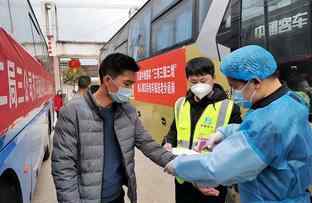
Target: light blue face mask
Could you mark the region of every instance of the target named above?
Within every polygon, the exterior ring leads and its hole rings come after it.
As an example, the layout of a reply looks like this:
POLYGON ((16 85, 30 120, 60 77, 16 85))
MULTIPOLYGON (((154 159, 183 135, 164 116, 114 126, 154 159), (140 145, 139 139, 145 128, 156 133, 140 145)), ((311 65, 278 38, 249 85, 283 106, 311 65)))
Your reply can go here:
POLYGON ((249 100, 245 99, 243 95, 243 92, 249 84, 251 82, 248 82, 244 87, 239 90, 233 90, 232 97, 234 101, 234 103, 235 103, 240 106, 244 108, 249 109, 252 107, 253 103, 252 104, 252 99, 254 96, 256 92, 253 93, 249 100))
MULTIPOLYGON (((129 101, 132 96, 132 90, 131 88, 119 87, 117 92, 113 92, 109 91, 108 93, 112 99, 114 103, 115 102, 120 103, 125 103, 129 102, 129 101)), ((112 78, 112 83, 113 81, 114 85, 118 87, 118 86, 112 78)))
POLYGON ((109 93, 110 96, 114 102, 121 103, 125 103, 129 102, 130 98, 132 95, 132 89, 128 88, 122 88, 124 87, 120 88, 119 89, 116 93, 110 92, 109 93))
POLYGON ((122 87, 120 88, 119 88, 117 92, 110 92, 108 93, 110 97, 111 97, 114 102, 121 103, 125 103, 129 102, 130 98, 132 95, 132 89, 123 87, 122 87))

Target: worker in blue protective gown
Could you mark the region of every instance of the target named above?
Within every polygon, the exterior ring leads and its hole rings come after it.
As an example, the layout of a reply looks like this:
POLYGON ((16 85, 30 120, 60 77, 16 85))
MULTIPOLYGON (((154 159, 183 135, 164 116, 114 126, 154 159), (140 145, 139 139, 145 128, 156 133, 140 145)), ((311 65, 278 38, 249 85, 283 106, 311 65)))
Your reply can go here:
POLYGON ((244 47, 233 52, 224 59, 221 66, 221 70, 226 77, 233 90, 233 98, 235 102, 246 108, 250 109, 245 116, 241 124, 231 124, 227 127, 218 129, 199 150, 205 147, 214 149, 206 155, 179 156, 168 164, 165 171, 185 180, 201 186, 212 187, 223 185, 239 184, 240 196, 241 203, 306 203, 310 202, 307 189, 312 182, 312 132, 308 120, 308 110, 301 98, 281 84, 276 74, 277 66, 275 59, 270 53, 261 47, 252 45, 244 47))

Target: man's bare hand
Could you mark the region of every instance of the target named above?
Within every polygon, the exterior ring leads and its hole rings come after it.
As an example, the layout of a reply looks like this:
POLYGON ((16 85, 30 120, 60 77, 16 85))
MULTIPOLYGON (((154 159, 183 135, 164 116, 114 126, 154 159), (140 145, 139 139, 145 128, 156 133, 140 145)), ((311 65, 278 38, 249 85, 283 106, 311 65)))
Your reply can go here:
POLYGON ((216 197, 220 195, 220 193, 217 189, 213 188, 205 187, 197 187, 200 192, 206 196, 212 196, 216 197))
POLYGON ((172 149, 172 144, 168 143, 166 143, 163 147, 168 151, 170 151, 171 153, 172 149))

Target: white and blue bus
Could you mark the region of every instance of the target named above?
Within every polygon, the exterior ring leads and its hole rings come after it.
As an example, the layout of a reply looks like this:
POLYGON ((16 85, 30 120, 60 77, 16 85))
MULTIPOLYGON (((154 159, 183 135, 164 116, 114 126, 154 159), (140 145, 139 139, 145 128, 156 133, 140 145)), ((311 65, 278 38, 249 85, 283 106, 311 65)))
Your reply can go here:
POLYGON ((48 50, 45 39, 42 33, 35 15, 30 3, 28 0, 0 0, 0 203, 30 203, 42 162, 49 157, 50 143, 50 135, 52 130, 53 116, 53 100, 54 88, 53 71, 49 61, 48 50))

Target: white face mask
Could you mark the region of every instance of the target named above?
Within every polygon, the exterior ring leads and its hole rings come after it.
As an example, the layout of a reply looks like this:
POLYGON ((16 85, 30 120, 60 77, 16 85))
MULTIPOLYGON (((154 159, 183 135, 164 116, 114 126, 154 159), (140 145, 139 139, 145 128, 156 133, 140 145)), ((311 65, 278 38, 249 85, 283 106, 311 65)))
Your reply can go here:
POLYGON ((195 96, 199 98, 200 100, 202 99, 210 93, 211 93, 212 89, 213 89, 211 85, 204 83, 199 83, 195 85, 194 84, 191 88, 192 93, 193 92, 195 96))

